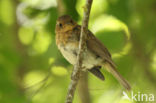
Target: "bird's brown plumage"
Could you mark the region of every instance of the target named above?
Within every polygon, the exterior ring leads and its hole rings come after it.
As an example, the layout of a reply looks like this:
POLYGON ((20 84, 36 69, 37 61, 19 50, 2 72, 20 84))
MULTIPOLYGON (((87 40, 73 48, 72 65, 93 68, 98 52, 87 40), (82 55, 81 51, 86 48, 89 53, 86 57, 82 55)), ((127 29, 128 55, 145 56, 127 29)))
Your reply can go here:
MULTIPOLYGON (((85 58, 84 56, 84 67, 87 69, 96 76, 102 80, 104 80, 104 76, 102 74, 99 69, 101 68, 98 68, 102 66, 106 67, 106 69, 128 90, 131 88, 127 81, 124 79, 116 69, 115 63, 112 60, 111 55, 105 46, 93 35, 91 31, 88 30, 87 33, 87 41, 86 39, 87 53, 85 58), (88 61, 88 59, 86 58, 88 58, 93 61, 88 61), (87 56, 91 56, 90 58, 88 57, 87 56), (88 63, 90 64, 87 64, 88 63)), ((76 23, 76 22, 72 20, 70 16, 69 16, 66 15, 59 18, 58 18, 55 31, 56 33, 56 43, 59 48, 61 52, 67 60, 73 64, 74 64, 73 59, 75 62, 76 55, 75 55, 78 49, 78 47, 80 36, 81 26, 76 23), (71 58, 69 57, 71 53, 71 58)))

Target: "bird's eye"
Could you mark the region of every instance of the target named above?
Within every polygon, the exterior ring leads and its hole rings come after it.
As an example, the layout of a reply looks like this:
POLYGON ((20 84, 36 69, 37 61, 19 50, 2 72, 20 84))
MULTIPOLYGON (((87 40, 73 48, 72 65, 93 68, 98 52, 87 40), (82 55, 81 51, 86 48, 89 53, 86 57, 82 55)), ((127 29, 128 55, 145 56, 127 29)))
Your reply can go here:
POLYGON ((59 23, 59 27, 62 27, 62 25, 63 24, 59 23))

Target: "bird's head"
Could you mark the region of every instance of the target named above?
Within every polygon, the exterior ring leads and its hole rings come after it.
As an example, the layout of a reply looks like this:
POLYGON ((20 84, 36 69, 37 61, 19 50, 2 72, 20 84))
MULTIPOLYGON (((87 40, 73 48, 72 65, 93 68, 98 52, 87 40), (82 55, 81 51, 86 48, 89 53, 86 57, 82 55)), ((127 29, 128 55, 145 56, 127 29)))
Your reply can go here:
POLYGON ((72 19, 70 16, 66 15, 65 15, 63 16, 62 16, 57 19, 55 31, 56 33, 61 32, 66 32, 71 30, 78 24, 73 20, 72 19))

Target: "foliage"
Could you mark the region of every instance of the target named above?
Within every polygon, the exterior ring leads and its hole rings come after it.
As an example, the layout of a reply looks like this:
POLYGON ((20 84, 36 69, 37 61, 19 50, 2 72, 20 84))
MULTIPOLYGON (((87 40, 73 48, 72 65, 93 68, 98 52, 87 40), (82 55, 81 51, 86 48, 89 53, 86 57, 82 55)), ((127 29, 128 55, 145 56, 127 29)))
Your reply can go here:
MULTIPOLYGON (((82 20, 84 0, 13 0, 0 0, 0 103, 63 103, 66 97, 68 85, 70 81, 70 75, 73 67, 62 57, 55 44, 55 28, 56 20, 59 15, 66 14, 71 15, 80 25, 82 20)), ((112 54, 113 59, 117 65, 120 72, 130 83, 135 93, 139 92, 149 94, 156 94, 156 38, 155 30, 156 26, 156 16, 155 9, 156 1, 154 0, 94 0, 93 3, 89 24, 89 28, 106 46, 112 54)), ((89 92, 93 103, 132 103, 134 102, 122 98, 123 89, 113 77, 103 69, 102 70, 106 79, 104 82, 100 81, 91 74, 89 74, 89 92)), ((77 92, 73 103, 80 103, 80 99, 77 92)))

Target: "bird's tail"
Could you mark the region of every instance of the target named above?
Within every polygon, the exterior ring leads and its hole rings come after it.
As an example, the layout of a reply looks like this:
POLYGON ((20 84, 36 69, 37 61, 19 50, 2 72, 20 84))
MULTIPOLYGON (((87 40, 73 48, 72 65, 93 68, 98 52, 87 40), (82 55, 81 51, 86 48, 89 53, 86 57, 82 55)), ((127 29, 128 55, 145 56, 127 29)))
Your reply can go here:
POLYGON ((109 72, 119 81, 121 85, 123 85, 125 89, 130 90, 131 88, 130 84, 124 79, 120 73, 116 70, 115 66, 114 66, 111 64, 107 62, 106 64, 105 62, 104 66, 107 68, 105 69, 109 71, 107 72, 109 72))

